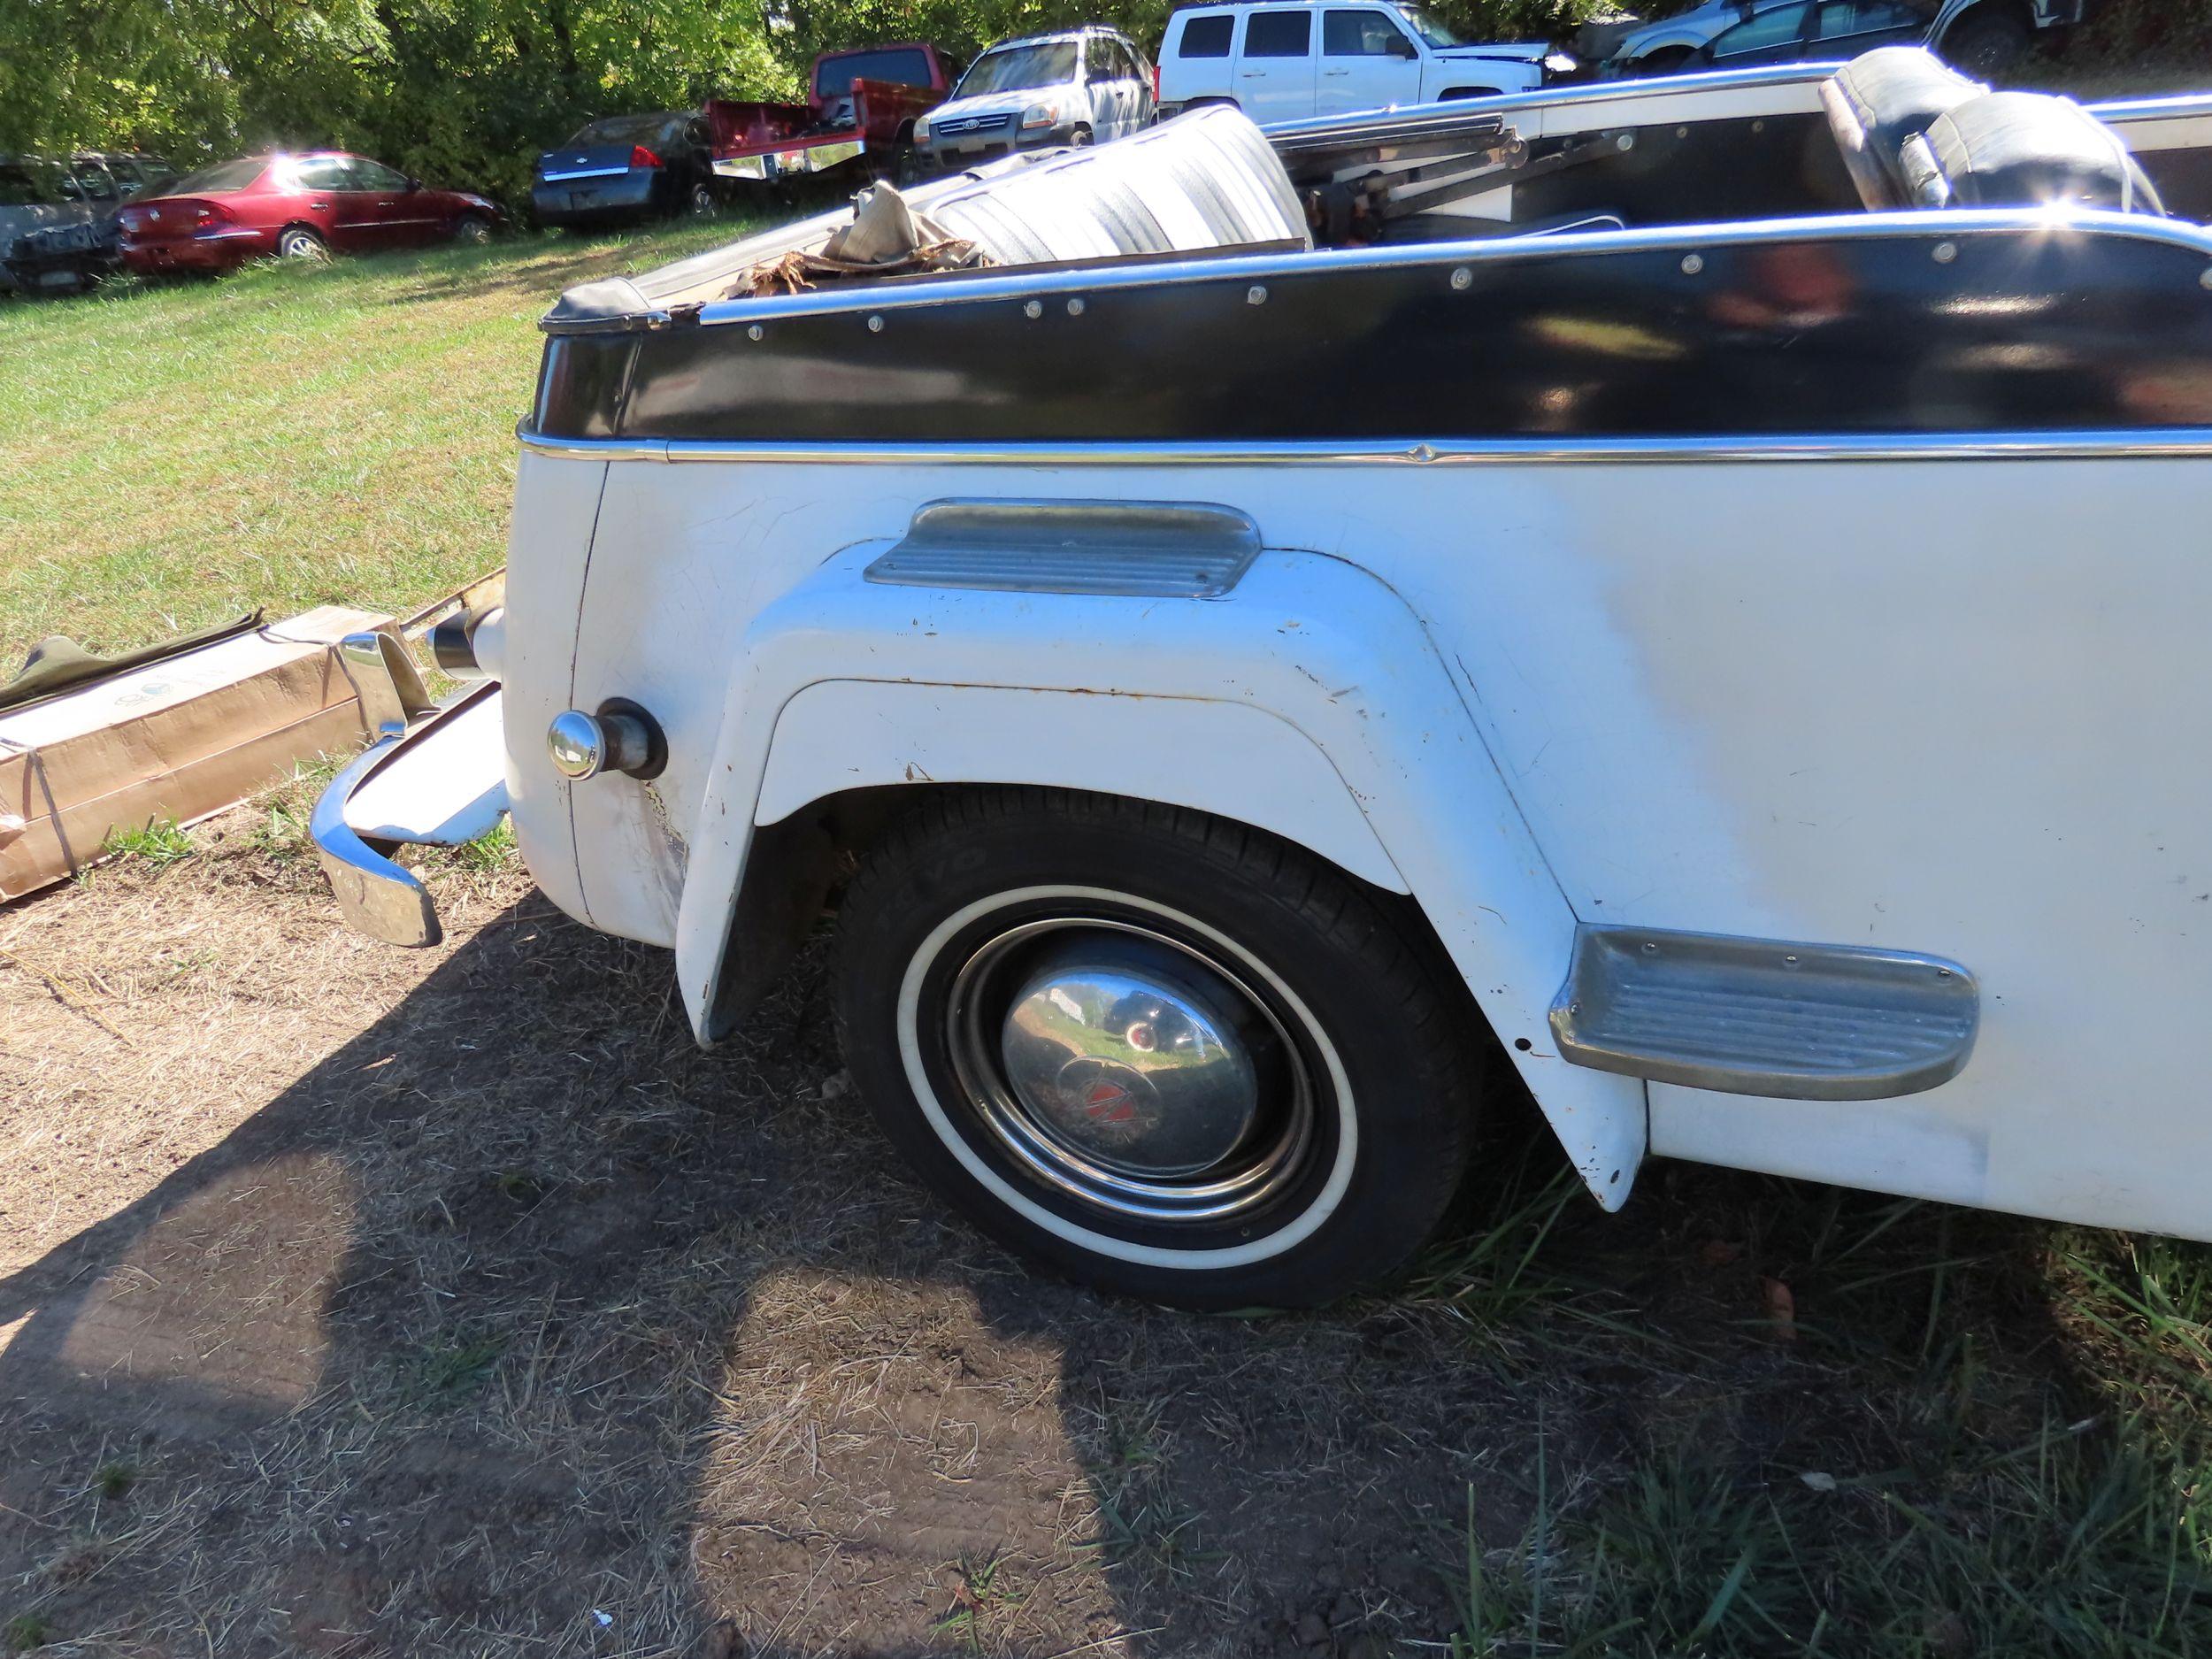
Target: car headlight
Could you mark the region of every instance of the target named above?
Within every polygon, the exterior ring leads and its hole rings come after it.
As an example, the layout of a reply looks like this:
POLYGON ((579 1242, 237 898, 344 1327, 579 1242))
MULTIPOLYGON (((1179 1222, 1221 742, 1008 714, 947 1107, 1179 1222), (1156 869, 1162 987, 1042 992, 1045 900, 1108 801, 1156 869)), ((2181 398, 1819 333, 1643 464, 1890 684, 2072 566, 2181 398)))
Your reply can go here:
POLYGON ((926 117, 917 118, 912 128, 912 139, 917 143, 927 142, 930 135, 930 126, 926 117))
POLYGON ((1565 52, 1555 51, 1547 55, 1540 62, 1543 69, 1555 75, 1562 75, 1572 73, 1580 67, 1577 59, 1565 52))
POLYGON ((1049 104, 1038 104, 1028 107, 1022 119, 1021 127, 1024 131, 1053 127, 1060 119, 1059 106, 1049 104))

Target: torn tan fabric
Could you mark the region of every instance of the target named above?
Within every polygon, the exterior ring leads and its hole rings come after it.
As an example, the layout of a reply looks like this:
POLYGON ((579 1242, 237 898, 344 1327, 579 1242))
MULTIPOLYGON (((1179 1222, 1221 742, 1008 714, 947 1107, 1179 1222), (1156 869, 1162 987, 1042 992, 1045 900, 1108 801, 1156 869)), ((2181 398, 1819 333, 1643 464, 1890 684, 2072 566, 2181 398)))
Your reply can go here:
POLYGON ((989 263, 971 241, 955 237, 911 206, 895 187, 884 182, 856 196, 853 220, 833 233, 818 253, 796 249, 747 270, 728 297, 794 293, 810 288, 818 280, 867 276, 887 276, 979 267, 989 263))

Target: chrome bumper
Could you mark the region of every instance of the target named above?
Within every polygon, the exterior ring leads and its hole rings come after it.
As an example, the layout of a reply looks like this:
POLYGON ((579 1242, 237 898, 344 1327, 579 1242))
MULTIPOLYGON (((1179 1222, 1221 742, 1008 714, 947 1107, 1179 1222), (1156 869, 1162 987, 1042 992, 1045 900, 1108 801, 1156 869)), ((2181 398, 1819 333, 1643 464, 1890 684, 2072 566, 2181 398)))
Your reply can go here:
POLYGON ((345 922, 355 930, 388 943, 413 947, 435 945, 443 936, 432 900, 420 879, 388 856, 398 844, 459 844, 490 832, 507 806, 503 769, 486 758, 487 726, 495 749, 501 691, 497 684, 485 681, 411 726, 384 724, 385 734, 342 770, 319 798, 311 820, 311 836, 345 922))

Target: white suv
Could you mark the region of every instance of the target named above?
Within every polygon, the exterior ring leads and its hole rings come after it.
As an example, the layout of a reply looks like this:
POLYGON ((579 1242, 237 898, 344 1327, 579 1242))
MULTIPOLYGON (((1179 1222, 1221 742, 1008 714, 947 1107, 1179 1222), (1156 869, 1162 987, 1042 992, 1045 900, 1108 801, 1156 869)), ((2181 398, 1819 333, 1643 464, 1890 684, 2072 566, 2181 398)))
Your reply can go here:
POLYGON ((1168 23, 1160 58, 1160 105, 1163 117, 1194 104, 1231 103, 1263 123, 1536 88, 1574 64, 1546 42, 1466 45, 1418 6, 1377 0, 1279 0, 1275 3, 1196 5, 1176 12, 1168 23))
POLYGON ((1094 26, 995 43, 972 64, 948 101, 915 123, 914 138, 934 171, 964 168, 1022 148, 1104 142, 1148 127, 1154 119, 1155 90, 1152 72, 1133 41, 1117 30, 1094 26))

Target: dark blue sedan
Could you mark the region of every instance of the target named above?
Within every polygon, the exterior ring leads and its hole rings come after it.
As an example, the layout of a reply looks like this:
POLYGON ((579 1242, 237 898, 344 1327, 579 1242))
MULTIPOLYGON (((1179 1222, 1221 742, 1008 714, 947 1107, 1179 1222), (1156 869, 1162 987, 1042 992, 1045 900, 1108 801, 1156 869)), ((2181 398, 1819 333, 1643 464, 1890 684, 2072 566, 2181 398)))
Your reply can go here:
POLYGON ((694 112, 659 112, 604 118, 588 124, 562 147, 537 157, 532 192, 533 207, 541 223, 559 226, 591 226, 680 213, 712 211, 718 199, 711 169, 708 133, 703 119, 694 112))

